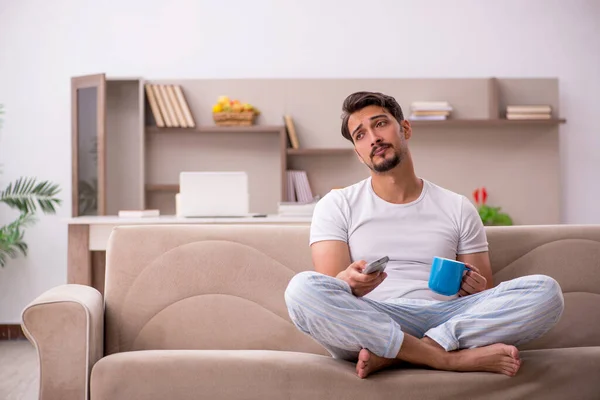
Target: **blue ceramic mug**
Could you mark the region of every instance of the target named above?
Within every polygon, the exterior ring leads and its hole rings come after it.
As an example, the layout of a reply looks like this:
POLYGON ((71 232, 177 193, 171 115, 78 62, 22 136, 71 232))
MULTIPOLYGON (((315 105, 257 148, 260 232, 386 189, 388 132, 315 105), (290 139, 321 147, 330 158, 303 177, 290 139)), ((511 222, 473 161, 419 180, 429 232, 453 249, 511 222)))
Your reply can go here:
POLYGON ((463 263, 455 260, 439 257, 434 257, 431 269, 428 286, 433 291, 441 295, 450 296, 456 295, 460 289, 464 272, 470 269, 463 263))

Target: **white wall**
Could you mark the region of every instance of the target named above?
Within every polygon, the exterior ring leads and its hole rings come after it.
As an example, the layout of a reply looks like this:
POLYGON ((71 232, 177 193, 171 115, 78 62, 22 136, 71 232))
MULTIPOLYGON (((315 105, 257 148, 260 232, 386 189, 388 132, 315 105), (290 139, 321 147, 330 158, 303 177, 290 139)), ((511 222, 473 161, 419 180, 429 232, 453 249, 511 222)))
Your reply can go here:
MULTIPOLYGON (((559 77, 562 114, 569 122, 561 128, 563 200, 563 221, 569 223, 600 223, 600 179, 596 178, 600 165, 600 125, 597 121, 600 87, 600 1, 514 0, 497 2, 481 0, 446 1, 348 0, 342 1, 208 1, 180 0, 168 2, 151 0, 87 2, 67 1, 0 0, 0 103, 5 104, 7 113, 0 143, 0 164, 4 164, 4 174, 0 176, 1 186, 21 175, 32 175, 59 182, 63 189, 64 206, 57 217, 45 217, 25 235, 31 248, 30 257, 14 261, 0 272, 0 323, 19 323, 21 309, 42 291, 66 281, 67 230, 63 219, 70 215, 70 76, 101 72, 118 76, 142 76, 146 78, 259 77, 559 77)), ((0 223, 11 216, 3 207, 0 211, 0 223)))

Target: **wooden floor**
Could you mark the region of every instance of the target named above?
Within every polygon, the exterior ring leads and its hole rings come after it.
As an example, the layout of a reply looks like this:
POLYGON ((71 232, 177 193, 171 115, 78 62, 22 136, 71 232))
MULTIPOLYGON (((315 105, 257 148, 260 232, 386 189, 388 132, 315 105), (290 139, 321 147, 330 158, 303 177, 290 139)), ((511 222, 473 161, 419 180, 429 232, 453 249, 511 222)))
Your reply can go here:
POLYGON ((0 341, 0 399, 5 400, 36 400, 38 397, 38 385, 39 383, 37 354, 33 346, 26 340, 7 340, 5 341, 0 341))

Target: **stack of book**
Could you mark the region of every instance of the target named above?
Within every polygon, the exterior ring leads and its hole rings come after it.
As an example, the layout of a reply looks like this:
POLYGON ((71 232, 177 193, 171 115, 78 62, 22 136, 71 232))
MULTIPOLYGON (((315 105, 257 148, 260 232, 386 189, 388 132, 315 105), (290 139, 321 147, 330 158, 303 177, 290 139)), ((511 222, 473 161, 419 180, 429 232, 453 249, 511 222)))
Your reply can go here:
POLYGON ((121 218, 140 218, 155 217, 159 217, 161 212, 157 209, 147 209, 145 210, 120 210, 117 215, 121 218))
POLYGON ((409 118, 411 120, 444 120, 448 119, 452 110, 452 106, 448 102, 444 101, 416 101, 411 104, 411 114, 409 118))
POLYGON ((314 197, 308 179, 306 171, 298 170, 286 170, 287 180, 287 197, 285 202, 280 202, 278 205, 278 211, 279 215, 292 216, 311 216, 313 213, 315 204, 319 200, 319 196, 314 197))
POLYGON ((296 170, 286 170, 287 184, 287 202, 293 202, 308 203, 312 201, 314 197, 308 179, 306 171, 296 170))
POLYGON ((550 105, 509 105, 506 109, 506 118, 512 120, 545 119, 551 119, 551 114, 552 110, 550 105))
POLYGON ((318 200, 316 199, 309 203, 287 202, 278 202, 278 215, 283 216, 312 216, 314 211, 315 206, 318 200))
POLYGON ((151 112, 157 127, 170 127, 195 128, 195 122, 187 102, 180 85, 160 84, 145 84, 146 97, 150 107, 151 112))

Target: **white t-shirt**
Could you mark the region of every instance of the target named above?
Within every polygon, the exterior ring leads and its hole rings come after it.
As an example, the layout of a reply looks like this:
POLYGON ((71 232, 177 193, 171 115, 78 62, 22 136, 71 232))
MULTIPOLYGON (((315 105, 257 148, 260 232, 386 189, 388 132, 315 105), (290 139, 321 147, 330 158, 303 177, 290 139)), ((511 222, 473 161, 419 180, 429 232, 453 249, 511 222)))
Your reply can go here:
POLYGON ((311 224, 310 243, 327 240, 339 240, 348 243, 352 262, 362 259, 369 262, 387 255, 390 259, 385 270, 388 276, 378 287, 364 297, 380 301, 403 297, 420 299, 447 300, 457 297, 439 295, 428 288, 429 273, 434 256, 455 259, 457 254, 462 254, 488 251, 488 243, 483 224, 474 205, 464 196, 450 191, 423 179, 423 189, 418 199, 407 204, 393 204, 382 199, 373 191, 370 177, 351 186, 331 191, 316 204, 311 224))

